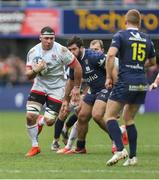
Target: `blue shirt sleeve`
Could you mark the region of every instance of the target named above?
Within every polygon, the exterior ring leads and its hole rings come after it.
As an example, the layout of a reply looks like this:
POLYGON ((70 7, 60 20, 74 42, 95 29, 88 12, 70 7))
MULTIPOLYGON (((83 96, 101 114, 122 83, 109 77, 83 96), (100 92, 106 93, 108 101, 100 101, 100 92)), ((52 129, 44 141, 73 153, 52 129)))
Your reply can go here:
POLYGON ((92 57, 92 64, 95 66, 100 67, 104 67, 106 58, 105 54, 101 52, 95 52, 92 57))
POLYGON ((152 42, 150 38, 150 50, 148 56, 148 58, 152 58, 156 56, 156 54, 153 42, 152 42))
POLYGON ((120 33, 118 32, 113 36, 112 41, 110 47, 115 47, 119 49, 121 44, 120 35, 120 33))

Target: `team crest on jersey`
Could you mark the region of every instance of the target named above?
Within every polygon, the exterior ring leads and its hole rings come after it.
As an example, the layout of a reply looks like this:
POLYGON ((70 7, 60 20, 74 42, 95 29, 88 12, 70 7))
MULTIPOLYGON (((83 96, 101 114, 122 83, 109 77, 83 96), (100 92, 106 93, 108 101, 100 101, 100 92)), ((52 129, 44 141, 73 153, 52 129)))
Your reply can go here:
POLYGON ((65 53, 69 50, 65 47, 62 47, 61 51, 62 49, 62 53, 65 53))
POLYGON ((54 54, 52 54, 52 60, 56 60, 57 58, 58 57, 54 54))
POLYGON ((87 66, 88 64, 88 59, 85 59, 85 62, 87 66))

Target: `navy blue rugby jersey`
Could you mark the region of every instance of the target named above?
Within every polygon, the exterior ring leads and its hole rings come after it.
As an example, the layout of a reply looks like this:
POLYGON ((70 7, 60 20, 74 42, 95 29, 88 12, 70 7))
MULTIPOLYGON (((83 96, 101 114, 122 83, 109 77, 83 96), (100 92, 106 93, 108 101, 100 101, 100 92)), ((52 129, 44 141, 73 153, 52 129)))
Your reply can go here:
MULTIPOLYGON (((94 51, 90 49, 85 49, 84 55, 83 55, 82 59, 78 59, 82 67, 83 73, 83 78, 84 80, 88 85, 90 87, 91 93, 96 93, 105 88, 106 73, 105 70, 104 65, 105 67, 105 54, 103 53, 94 51)), ((73 81, 74 77, 74 70, 72 69, 70 69, 70 74, 69 76, 73 81)))
POLYGON ((128 83, 136 83, 134 84, 143 83, 147 83, 147 81, 145 75, 144 64, 147 59, 147 58, 151 58, 155 57, 155 52, 153 44, 150 38, 147 34, 140 32, 137 29, 133 28, 134 29, 129 29, 120 31, 116 33, 113 37, 111 45, 111 47, 114 47, 118 48, 119 66, 119 80, 123 81, 123 80, 128 83))

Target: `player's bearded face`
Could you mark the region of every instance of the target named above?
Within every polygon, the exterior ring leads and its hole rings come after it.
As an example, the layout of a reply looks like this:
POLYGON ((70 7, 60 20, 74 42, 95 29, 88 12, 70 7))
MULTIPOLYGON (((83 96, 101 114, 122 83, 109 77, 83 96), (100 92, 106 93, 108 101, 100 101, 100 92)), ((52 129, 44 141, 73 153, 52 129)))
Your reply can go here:
POLYGON ((55 36, 51 35, 51 36, 42 35, 40 38, 42 45, 42 46, 44 50, 48 50, 51 49, 55 40, 55 36))
POLYGON ((73 54, 77 59, 81 57, 81 52, 79 47, 75 44, 72 45, 67 48, 73 53, 73 54))

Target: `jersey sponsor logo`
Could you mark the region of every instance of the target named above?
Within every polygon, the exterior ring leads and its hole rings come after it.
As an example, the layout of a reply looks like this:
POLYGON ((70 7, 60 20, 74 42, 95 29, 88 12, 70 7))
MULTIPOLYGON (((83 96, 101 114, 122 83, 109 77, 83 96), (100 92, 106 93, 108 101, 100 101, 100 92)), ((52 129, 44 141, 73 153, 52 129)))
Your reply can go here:
POLYGON ((104 64, 105 60, 105 58, 101 59, 100 59, 98 63, 100 67, 101 66, 104 64))
POLYGON ((138 69, 143 70, 145 68, 143 67, 138 64, 136 65, 124 65, 127 67, 133 69, 138 69))
POLYGON ((148 89, 148 85, 144 85, 140 84, 141 85, 129 85, 129 91, 147 91, 148 89))
POLYGON ((57 58, 56 54, 52 54, 52 60, 56 60, 57 58))
POLYGON ((137 32, 138 33, 130 32, 131 36, 132 35, 129 39, 130 40, 144 42, 146 42, 146 39, 141 37, 139 33, 137 32))
POLYGON ((86 81, 90 83, 91 82, 97 79, 98 77, 97 73, 96 75, 95 73, 94 75, 90 76, 85 80, 88 80, 86 81))

